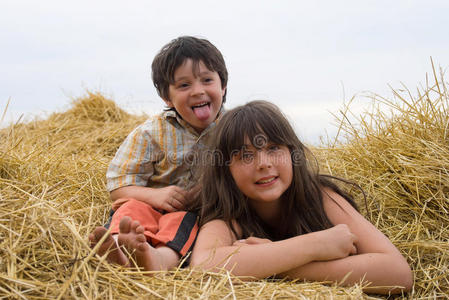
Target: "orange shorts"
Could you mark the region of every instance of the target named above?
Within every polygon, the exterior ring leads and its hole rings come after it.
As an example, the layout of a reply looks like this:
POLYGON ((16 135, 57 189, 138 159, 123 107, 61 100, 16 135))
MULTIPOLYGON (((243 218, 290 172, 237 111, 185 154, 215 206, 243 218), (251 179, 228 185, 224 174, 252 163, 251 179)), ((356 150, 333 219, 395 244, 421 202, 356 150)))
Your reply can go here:
POLYGON ((128 215, 131 219, 136 220, 145 228, 144 234, 148 243, 154 247, 164 245, 169 247, 184 256, 192 247, 196 238, 198 231, 197 217, 194 213, 183 211, 174 212, 162 214, 154 209, 149 205, 143 202, 130 198, 124 198, 116 201, 120 202, 120 206, 113 214, 110 226, 111 230, 111 234, 119 233, 119 225, 121 218, 128 215))

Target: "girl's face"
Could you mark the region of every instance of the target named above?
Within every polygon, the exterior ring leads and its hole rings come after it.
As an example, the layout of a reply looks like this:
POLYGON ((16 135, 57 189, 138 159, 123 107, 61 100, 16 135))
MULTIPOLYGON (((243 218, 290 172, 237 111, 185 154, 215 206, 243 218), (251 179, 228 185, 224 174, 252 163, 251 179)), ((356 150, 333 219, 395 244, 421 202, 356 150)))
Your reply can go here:
MULTIPOLYGON (((273 144, 268 142, 260 148, 256 148, 250 143, 248 138, 245 138, 245 144, 239 152, 231 157, 230 171, 238 188, 245 195, 250 199, 252 207, 256 209, 265 207, 269 204, 279 204, 279 199, 291 184, 293 175, 291 155, 287 146, 273 144)), ((268 205, 269 208, 274 206, 268 205)))

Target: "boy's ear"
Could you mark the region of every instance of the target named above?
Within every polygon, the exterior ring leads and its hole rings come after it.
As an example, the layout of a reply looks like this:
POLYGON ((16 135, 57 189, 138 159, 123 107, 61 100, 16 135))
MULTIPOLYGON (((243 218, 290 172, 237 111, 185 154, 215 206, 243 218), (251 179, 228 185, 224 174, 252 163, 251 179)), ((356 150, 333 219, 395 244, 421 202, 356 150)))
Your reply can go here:
POLYGON ((222 88, 222 97, 225 95, 227 87, 223 87, 225 88, 222 88))
POLYGON ((169 100, 163 99, 164 103, 165 102, 168 107, 173 108, 174 107, 172 102, 169 100))

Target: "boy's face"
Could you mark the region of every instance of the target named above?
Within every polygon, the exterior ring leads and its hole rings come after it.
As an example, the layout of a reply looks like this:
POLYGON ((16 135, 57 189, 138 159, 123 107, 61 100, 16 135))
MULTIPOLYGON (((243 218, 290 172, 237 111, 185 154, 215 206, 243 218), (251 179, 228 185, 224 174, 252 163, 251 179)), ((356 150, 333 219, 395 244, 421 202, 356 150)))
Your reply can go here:
POLYGON ((169 99, 163 99, 169 107, 176 109, 183 119, 199 132, 201 132, 211 124, 216 118, 222 104, 222 100, 226 87, 222 87, 220 78, 217 72, 209 70, 200 60, 198 68, 198 74, 193 74, 193 63, 191 59, 187 59, 184 63, 175 70, 174 77, 174 84, 169 85, 169 99))

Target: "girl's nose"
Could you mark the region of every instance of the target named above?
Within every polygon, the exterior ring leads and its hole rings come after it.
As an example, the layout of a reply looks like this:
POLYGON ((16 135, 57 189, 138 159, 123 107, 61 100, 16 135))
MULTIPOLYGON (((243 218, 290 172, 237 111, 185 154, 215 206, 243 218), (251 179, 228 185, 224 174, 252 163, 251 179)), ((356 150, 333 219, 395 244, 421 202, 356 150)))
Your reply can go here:
POLYGON ((258 152, 257 150, 257 155, 256 160, 257 166, 259 169, 270 168, 272 167, 272 161, 270 156, 267 152, 266 150, 259 150, 258 152))

